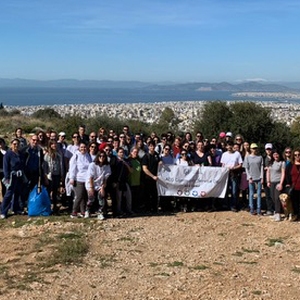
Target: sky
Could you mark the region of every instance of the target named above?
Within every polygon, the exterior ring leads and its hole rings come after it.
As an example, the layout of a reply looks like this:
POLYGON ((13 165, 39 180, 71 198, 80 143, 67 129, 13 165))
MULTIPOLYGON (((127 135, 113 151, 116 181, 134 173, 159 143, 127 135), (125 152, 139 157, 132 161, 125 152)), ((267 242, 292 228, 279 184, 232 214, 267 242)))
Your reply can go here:
POLYGON ((134 0, 19 0, 10 0, 0 2, 0 78, 18 78, 44 80, 60 79, 117 80, 155 82, 218 82, 222 81, 235 82, 247 80, 278 81, 300 81, 300 1, 296 0, 134 0))

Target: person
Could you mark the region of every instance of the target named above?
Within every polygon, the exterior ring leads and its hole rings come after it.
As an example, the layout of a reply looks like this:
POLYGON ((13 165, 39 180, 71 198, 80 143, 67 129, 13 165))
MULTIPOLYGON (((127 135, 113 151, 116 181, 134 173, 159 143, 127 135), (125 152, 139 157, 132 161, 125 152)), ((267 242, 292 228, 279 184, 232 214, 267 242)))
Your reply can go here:
POLYGON ((66 133, 64 132, 59 132, 58 136, 57 147, 58 150, 61 154, 63 158, 64 157, 67 149, 68 145, 66 141, 66 133))
POLYGON ((84 125, 79 125, 78 129, 79 141, 81 144, 82 142, 85 143, 87 145, 89 141, 89 137, 86 133, 86 126, 84 125))
POLYGON ((166 144, 163 149, 163 151, 161 155, 160 156, 160 163, 172 165, 174 164, 174 159, 172 154, 171 153, 171 146, 168 144, 166 144))
POLYGON ((85 187, 85 183, 87 175, 88 166, 92 161, 90 154, 87 151, 87 147, 85 143, 81 142, 79 146, 79 150, 71 157, 69 171, 70 185, 72 185, 74 190, 75 196, 71 217, 71 218, 82 217, 84 216, 89 217, 85 213, 86 209, 87 197, 87 192, 85 187))
POLYGON ((46 134, 43 130, 39 130, 36 134, 37 138, 37 145, 44 150, 44 152, 47 150, 48 138, 46 134))
POLYGON ((0 172, 1 190, 1 199, 3 198, 6 192, 6 187, 2 180, 4 178, 3 165, 4 156, 6 152, 6 144, 4 139, 2 138, 0 138, 0 172))
POLYGON ((115 182, 116 190, 116 199, 117 201, 116 206, 116 210, 117 216, 123 216, 124 214, 122 207, 122 202, 124 196, 126 200, 126 211, 128 215, 132 215, 133 214, 132 209, 132 197, 130 188, 128 184, 128 178, 131 171, 131 167, 128 162, 125 158, 125 152, 123 148, 119 147, 117 150, 117 157, 116 174, 117 182, 115 182))
POLYGON ((69 162, 71 158, 79 149, 80 142, 80 138, 78 132, 74 132, 72 135, 72 144, 69 144, 66 149, 65 154, 65 162, 66 170, 69 170, 69 162))
POLYGON ((96 157, 98 150, 98 146, 96 142, 90 142, 88 145, 88 151, 92 159, 92 161, 94 161, 96 157))
POLYGON ((93 162, 89 164, 87 172, 87 178, 85 184, 86 189, 88 192, 88 196, 87 209, 85 213, 85 217, 89 217, 91 209, 93 206, 96 199, 98 202, 98 207, 97 209, 98 211, 97 217, 100 221, 105 219, 106 198, 105 200, 106 195, 105 191, 107 184, 107 180, 111 174, 111 169, 107 159, 107 155, 104 150, 100 150, 97 154, 93 162))
POLYGON ((140 200, 141 190, 140 191, 141 183, 141 178, 142 168, 140 159, 138 155, 140 149, 136 148, 132 148, 131 151, 130 155, 128 160, 131 167, 131 171, 129 174, 128 182, 131 190, 132 198, 132 209, 135 213, 141 209, 141 204, 140 200))
MULTIPOLYGON (((272 143, 266 143, 265 146, 265 153, 263 157, 264 167, 264 182, 266 182, 267 171, 269 166, 272 159, 272 155, 271 157, 273 147, 272 143)), ((271 199, 270 188, 266 185, 265 184, 264 189, 266 202, 267 210, 266 215, 273 215, 274 209, 274 204, 272 198, 271 199)))
POLYGON ((231 190, 231 196, 229 204, 231 211, 236 212, 238 211, 238 195, 240 180, 239 176, 243 161, 241 155, 239 151, 233 151, 233 143, 232 141, 228 141, 226 145, 226 147, 227 151, 222 154, 221 161, 222 167, 225 167, 229 169, 229 176, 227 192, 227 199, 228 197, 229 190, 231 190))
POLYGON ((274 150, 272 152, 272 159, 268 168, 267 173, 267 185, 270 189, 270 194, 273 201, 274 202, 275 210, 274 220, 278 222, 279 221, 281 220, 280 216, 281 210, 281 203, 279 197, 281 191, 283 190, 285 177, 285 163, 281 155, 278 151, 274 150))
POLYGON ((251 143, 250 148, 251 154, 245 157, 243 165, 245 169, 247 175, 247 179, 249 182, 249 202, 250 214, 253 215, 258 214, 256 215, 261 215, 261 197, 262 185, 264 181, 263 173, 264 173, 263 157, 258 153, 258 147, 256 143, 251 143), (257 193, 257 198, 256 213, 254 207, 254 198, 255 188, 257 193))
POLYGON ((285 179, 285 184, 286 188, 288 188, 292 187, 293 189, 290 195, 293 207, 294 213, 292 220, 295 221, 299 219, 300 215, 299 216, 300 190, 300 148, 296 148, 293 150, 291 162, 286 166, 285 179))
POLYGON ((191 159, 195 165, 202 166, 211 166, 212 164, 212 162, 210 154, 207 152, 205 152, 204 145, 203 141, 199 141, 197 144, 197 149, 196 151, 191 153, 191 159))
POLYGON ((35 186, 39 184, 44 185, 48 185, 48 180, 44 173, 43 169, 44 153, 43 149, 38 145, 38 135, 32 135, 30 139, 29 144, 22 149, 21 152, 24 159, 24 170, 28 181, 28 185, 26 189, 27 199, 30 192, 35 186))
POLYGON ((161 136, 160 142, 156 143, 155 150, 155 152, 159 154, 160 156, 163 152, 164 147, 167 143, 167 136, 164 132, 161 136))
POLYGON ((172 152, 174 159, 175 159, 180 152, 181 150, 181 138, 178 136, 177 136, 174 141, 173 145, 172 146, 172 152))
POLYGON ((13 201, 12 209, 15 214, 21 214, 24 208, 23 205, 24 201, 20 200, 23 194, 22 194, 25 177, 24 176, 24 163, 22 155, 19 150, 20 141, 16 138, 11 141, 10 149, 5 153, 4 158, 3 165, 4 179, 4 183, 6 186, 6 192, 3 199, 1 206, 1 213, 0 218, 3 219, 7 218, 9 210, 11 206, 11 202, 13 201))
POLYGON ((142 167, 143 171, 145 174, 145 203, 146 209, 150 212, 157 212, 158 206, 158 194, 156 186, 156 182, 158 179, 157 175, 158 169, 158 165, 160 160, 159 155, 155 150, 155 146, 154 142, 150 141, 148 145, 149 152, 145 154, 142 160, 142 167))
POLYGON ((59 209, 57 205, 57 198, 59 187, 63 188, 64 178, 64 173, 63 158, 59 152, 57 148, 57 144, 56 140, 50 140, 49 142, 48 151, 45 155, 43 165, 44 172, 48 179, 47 190, 52 201, 52 208, 53 214, 59 214, 59 209))
POLYGON ((27 141, 23 136, 23 129, 19 127, 19 129, 18 127, 15 131, 15 136, 19 141, 20 143, 19 148, 21 149, 25 147, 26 145, 27 147, 27 141))
POLYGON ((286 164, 286 166, 291 162, 292 158, 292 149, 291 147, 287 147, 284 149, 283 156, 284 160, 286 164))

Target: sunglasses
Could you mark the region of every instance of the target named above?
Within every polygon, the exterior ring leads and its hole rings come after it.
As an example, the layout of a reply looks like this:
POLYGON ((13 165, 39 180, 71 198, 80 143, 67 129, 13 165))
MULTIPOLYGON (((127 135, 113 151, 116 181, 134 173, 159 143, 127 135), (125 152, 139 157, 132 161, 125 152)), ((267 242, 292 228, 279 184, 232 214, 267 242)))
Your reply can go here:
POLYGON ((103 155, 100 155, 99 158, 105 158, 107 156, 103 155))
POLYGON ((79 136, 74 136, 71 138, 79 138, 79 136))
POLYGON ((181 153, 181 156, 187 156, 187 153, 181 153))
POLYGON ((295 153, 294 155, 295 157, 299 157, 300 155, 299 153, 295 153))
POLYGON ((170 148, 165 148, 165 150, 170 151, 170 148))

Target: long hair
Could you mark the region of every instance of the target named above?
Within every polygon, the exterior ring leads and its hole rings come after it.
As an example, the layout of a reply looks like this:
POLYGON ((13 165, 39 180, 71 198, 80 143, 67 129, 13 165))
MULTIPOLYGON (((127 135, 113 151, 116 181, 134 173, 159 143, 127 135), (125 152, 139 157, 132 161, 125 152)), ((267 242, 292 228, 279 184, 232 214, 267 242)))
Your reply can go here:
POLYGON ((104 150, 100 150, 100 152, 99 150, 94 160, 94 163, 99 166, 100 164, 100 163, 99 159, 100 155, 104 155, 104 158, 103 165, 105 165, 109 164, 107 159, 107 155, 105 151, 104 150))
POLYGON ((56 148, 55 150, 51 148, 51 145, 56 144, 57 146, 57 142, 54 140, 49 140, 48 145, 48 152, 49 156, 53 159, 55 159, 58 153, 56 148))

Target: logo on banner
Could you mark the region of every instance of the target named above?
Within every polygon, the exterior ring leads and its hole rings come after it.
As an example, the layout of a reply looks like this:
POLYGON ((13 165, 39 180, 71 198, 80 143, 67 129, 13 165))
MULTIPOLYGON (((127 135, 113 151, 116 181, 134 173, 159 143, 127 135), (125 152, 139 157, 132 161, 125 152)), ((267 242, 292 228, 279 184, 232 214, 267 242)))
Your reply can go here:
POLYGON ((192 190, 192 195, 195 197, 199 196, 198 195, 198 193, 195 189, 193 192, 192 190))
POLYGON ((183 192, 182 190, 178 190, 177 193, 178 196, 180 196, 184 193, 183 192))

